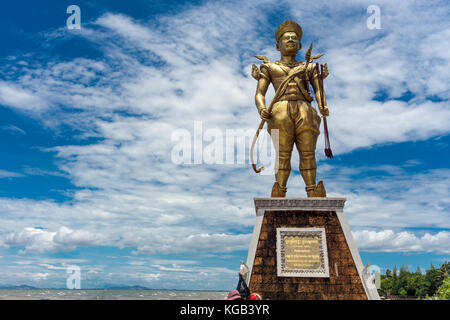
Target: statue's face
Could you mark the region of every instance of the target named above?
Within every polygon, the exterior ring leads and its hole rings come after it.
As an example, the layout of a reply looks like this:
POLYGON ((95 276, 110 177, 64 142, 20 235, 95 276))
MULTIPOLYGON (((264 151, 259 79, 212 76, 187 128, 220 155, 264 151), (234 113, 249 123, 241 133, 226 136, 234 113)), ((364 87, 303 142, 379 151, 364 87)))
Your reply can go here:
POLYGON ((300 49, 300 42, 296 33, 294 32, 288 31, 283 34, 279 40, 277 44, 277 48, 281 53, 282 55, 287 56, 292 56, 297 54, 297 53, 300 49))

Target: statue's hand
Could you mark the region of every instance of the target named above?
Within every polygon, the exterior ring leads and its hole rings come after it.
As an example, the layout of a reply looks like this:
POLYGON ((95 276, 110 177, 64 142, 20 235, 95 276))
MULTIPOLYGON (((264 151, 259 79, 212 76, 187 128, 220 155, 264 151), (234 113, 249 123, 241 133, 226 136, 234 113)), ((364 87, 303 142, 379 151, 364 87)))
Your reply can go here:
POLYGON ((252 66, 252 74, 251 72, 252 77, 256 80, 259 80, 260 78, 261 77, 259 68, 254 64, 252 66))
POLYGON ((328 110, 327 106, 322 107, 324 108, 319 107, 319 110, 322 116, 324 117, 328 117, 329 115, 329 108, 328 110))
POLYGON ((268 108, 265 108, 260 111, 260 115, 262 120, 268 121, 271 116, 271 115, 267 109, 268 108))
POLYGON ((323 79, 325 79, 329 74, 327 64, 325 63, 323 67, 323 79))

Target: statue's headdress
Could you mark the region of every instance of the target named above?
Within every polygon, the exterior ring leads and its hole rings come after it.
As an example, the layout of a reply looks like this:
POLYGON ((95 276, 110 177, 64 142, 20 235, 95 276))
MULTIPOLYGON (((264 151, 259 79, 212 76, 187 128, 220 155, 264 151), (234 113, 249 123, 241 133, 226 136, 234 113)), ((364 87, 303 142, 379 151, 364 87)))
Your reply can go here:
POLYGON ((275 36, 277 43, 281 37, 284 33, 289 31, 294 32, 296 33, 300 41, 302 37, 302 29, 299 24, 291 20, 287 20, 281 24, 277 29, 275 33, 275 36))

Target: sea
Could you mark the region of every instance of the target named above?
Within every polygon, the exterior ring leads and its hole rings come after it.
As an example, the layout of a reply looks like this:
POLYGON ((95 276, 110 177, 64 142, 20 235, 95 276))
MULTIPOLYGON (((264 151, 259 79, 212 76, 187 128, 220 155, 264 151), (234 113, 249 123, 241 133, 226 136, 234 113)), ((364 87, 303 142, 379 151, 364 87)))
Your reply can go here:
POLYGON ((223 300, 227 295, 228 291, 205 291, 171 290, 131 290, 109 289, 95 289, 79 290, 57 289, 0 289, 0 300, 223 300))

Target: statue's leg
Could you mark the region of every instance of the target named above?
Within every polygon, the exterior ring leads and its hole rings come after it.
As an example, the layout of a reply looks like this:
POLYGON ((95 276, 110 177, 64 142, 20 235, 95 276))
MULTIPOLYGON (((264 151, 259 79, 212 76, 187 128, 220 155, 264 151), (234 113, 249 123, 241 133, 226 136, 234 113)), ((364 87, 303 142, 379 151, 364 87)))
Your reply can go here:
POLYGON ((278 169, 275 174, 276 181, 272 189, 271 197, 285 197, 287 190, 287 186, 286 188, 287 183, 290 173, 291 169, 290 164, 291 152, 285 152, 279 151, 279 165, 278 169))
POLYGON ((300 158, 300 172, 305 183, 305 189, 308 197, 326 197, 326 191, 321 180, 316 186, 316 168, 317 168, 315 156, 315 147, 318 135, 313 131, 308 130, 301 133, 296 140, 297 149, 299 150, 300 158))
POLYGON ((325 190, 321 182, 316 186, 316 167, 317 169, 315 154, 317 140, 320 132, 319 130, 320 124, 320 118, 314 108, 309 104, 305 102, 299 102, 299 114, 296 120, 296 146, 300 156, 300 172, 305 183, 305 189, 308 197, 325 197, 326 195, 325 190))
POLYGON ((298 134, 296 138, 296 146, 299 152, 300 158, 300 172, 305 184, 308 197, 312 196, 316 185, 316 168, 317 168, 315 156, 315 150, 317 138, 317 134, 310 130, 306 130, 298 134))
POLYGON ((282 101, 275 104, 272 112, 272 116, 269 121, 269 130, 278 129, 278 135, 271 134, 275 149, 277 153, 277 163, 275 166, 275 177, 276 181, 273 186, 272 190, 271 197, 285 197, 287 190, 287 183, 291 169, 291 165, 290 161, 294 143, 295 142, 294 131, 294 125, 287 111, 287 101, 282 101))

